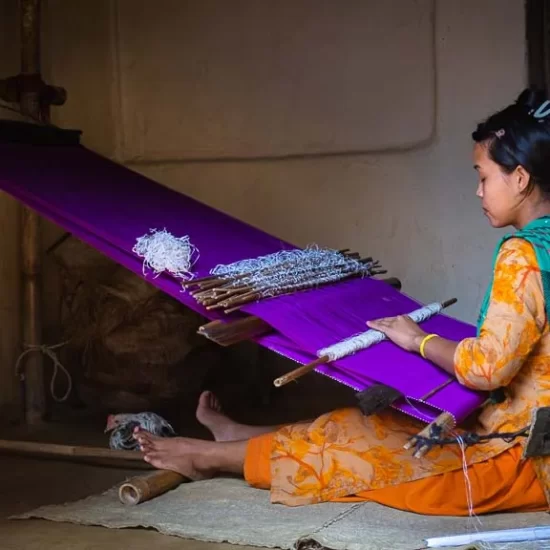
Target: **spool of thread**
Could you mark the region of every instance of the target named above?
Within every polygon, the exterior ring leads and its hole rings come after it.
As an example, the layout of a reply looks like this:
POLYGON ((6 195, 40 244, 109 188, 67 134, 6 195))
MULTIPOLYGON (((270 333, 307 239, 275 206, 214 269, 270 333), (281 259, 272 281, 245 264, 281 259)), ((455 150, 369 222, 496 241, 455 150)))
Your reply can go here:
POLYGON ((185 481, 185 477, 178 473, 166 470, 159 470, 149 474, 133 477, 119 487, 119 499, 123 504, 130 505, 136 505, 150 500, 175 488, 185 481))

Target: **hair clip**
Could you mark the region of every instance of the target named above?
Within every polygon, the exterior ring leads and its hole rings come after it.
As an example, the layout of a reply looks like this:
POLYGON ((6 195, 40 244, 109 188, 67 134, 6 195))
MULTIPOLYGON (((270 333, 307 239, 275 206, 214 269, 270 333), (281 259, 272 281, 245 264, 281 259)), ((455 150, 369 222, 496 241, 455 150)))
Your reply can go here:
POLYGON ((500 129, 494 132, 494 133, 497 138, 501 138, 505 135, 505 131, 504 129, 500 129))
POLYGON ((542 103, 532 115, 534 118, 539 119, 543 119, 550 114, 550 101, 548 100, 547 100, 542 103))

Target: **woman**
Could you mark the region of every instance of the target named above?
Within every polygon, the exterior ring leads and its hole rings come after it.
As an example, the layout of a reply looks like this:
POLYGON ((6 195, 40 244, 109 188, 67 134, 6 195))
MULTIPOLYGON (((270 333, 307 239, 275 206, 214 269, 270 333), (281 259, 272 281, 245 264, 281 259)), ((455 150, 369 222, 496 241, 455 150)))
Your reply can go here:
MULTIPOLYGON (((536 511, 548 509, 550 494, 550 457, 522 460, 524 439, 509 441, 497 439, 462 450, 457 444, 433 449, 423 459, 415 459, 402 445, 422 428, 417 422, 391 410, 368 418, 352 407, 323 415, 315 421, 279 428, 243 426, 218 413, 213 396, 202 394, 197 413, 199 420, 213 432, 216 442, 183 439, 162 440, 140 430, 135 434, 149 463, 159 468, 175 470, 195 480, 225 472, 243 474, 252 486, 271 489, 272 502, 297 505, 326 501, 369 500, 421 514, 460 515, 507 511, 536 511), (466 491, 462 462, 466 460, 471 491, 466 491)), ((505 388, 506 400, 486 406, 468 428, 480 434, 515 431, 529 425, 532 408, 550 406, 550 339, 547 314, 550 288, 550 103, 536 91, 525 90, 515 103, 481 123, 473 134, 475 168, 479 177, 477 195, 481 200, 482 209, 493 227, 513 226, 517 233, 500 241, 495 255, 493 279, 481 310, 477 337, 454 342, 426 332, 405 316, 369 322, 369 326, 385 333, 395 344, 413 353, 419 353, 472 389, 485 390, 505 388)))

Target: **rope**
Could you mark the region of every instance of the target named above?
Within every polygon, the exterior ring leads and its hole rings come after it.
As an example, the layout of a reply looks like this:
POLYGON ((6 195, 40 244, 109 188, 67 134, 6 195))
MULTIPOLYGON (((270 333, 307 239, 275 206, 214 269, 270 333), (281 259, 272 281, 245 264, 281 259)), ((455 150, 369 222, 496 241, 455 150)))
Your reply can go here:
POLYGON ((61 403, 66 401, 71 393, 73 384, 71 376, 67 369, 63 366, 54 350, 60 348, 68 342, 61 343, 49 346, 45 345, 32 345, 24 344, 25 349, 19 356, 15 365, 15 372, 22 382, 25 380, 24 370, 22 368, 22 360, 29 354, 35 352, 41 353, 50 358, 54 366, 52 377, 50 383, 50 393, 52 397, 56 402, 61 403), (67 379, 67 390, 61 397, 57 396, 55 390, 55 382, 60 371, 64 374, 67 379))

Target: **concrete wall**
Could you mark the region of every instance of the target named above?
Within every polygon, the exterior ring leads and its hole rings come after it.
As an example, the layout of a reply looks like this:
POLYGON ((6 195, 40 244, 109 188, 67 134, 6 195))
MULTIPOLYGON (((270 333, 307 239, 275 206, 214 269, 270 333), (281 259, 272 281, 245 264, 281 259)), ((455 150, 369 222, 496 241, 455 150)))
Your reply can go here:
MULTIPOLYGON (((525 84, 523 0, 349 0, 343 3, 306 0, 282 2, 165 0, 161 3, 144 0, 89 1, 47 0, 45 14, 45 74, 51 83, 67 87, 70 101, 54 113, 59 125, 82 128, 86 145, 172 187, 294 243, 349 247, 380 259, 391 275, 401 277, 406 292, 423 301, 459 297, 451 315, 473 322, 490 273, 493 247, 500 234, 488 227, 475 196, 476 180, 472 167, 470 135, 477 121, 514 99, 525 84)), ((47 325, 55 333, 54 304, 50 299, 47 325)), ((56 237, 58 230, 46 225, 45 245, 56 237)), ((47 289, 56 287, 52 269, 46 268, 47 289)), ((0 295, 0 307, 14 299, 9 292, 0 295)), ((15 0, 0 0, 0 6, 16 5, 15 0)))

